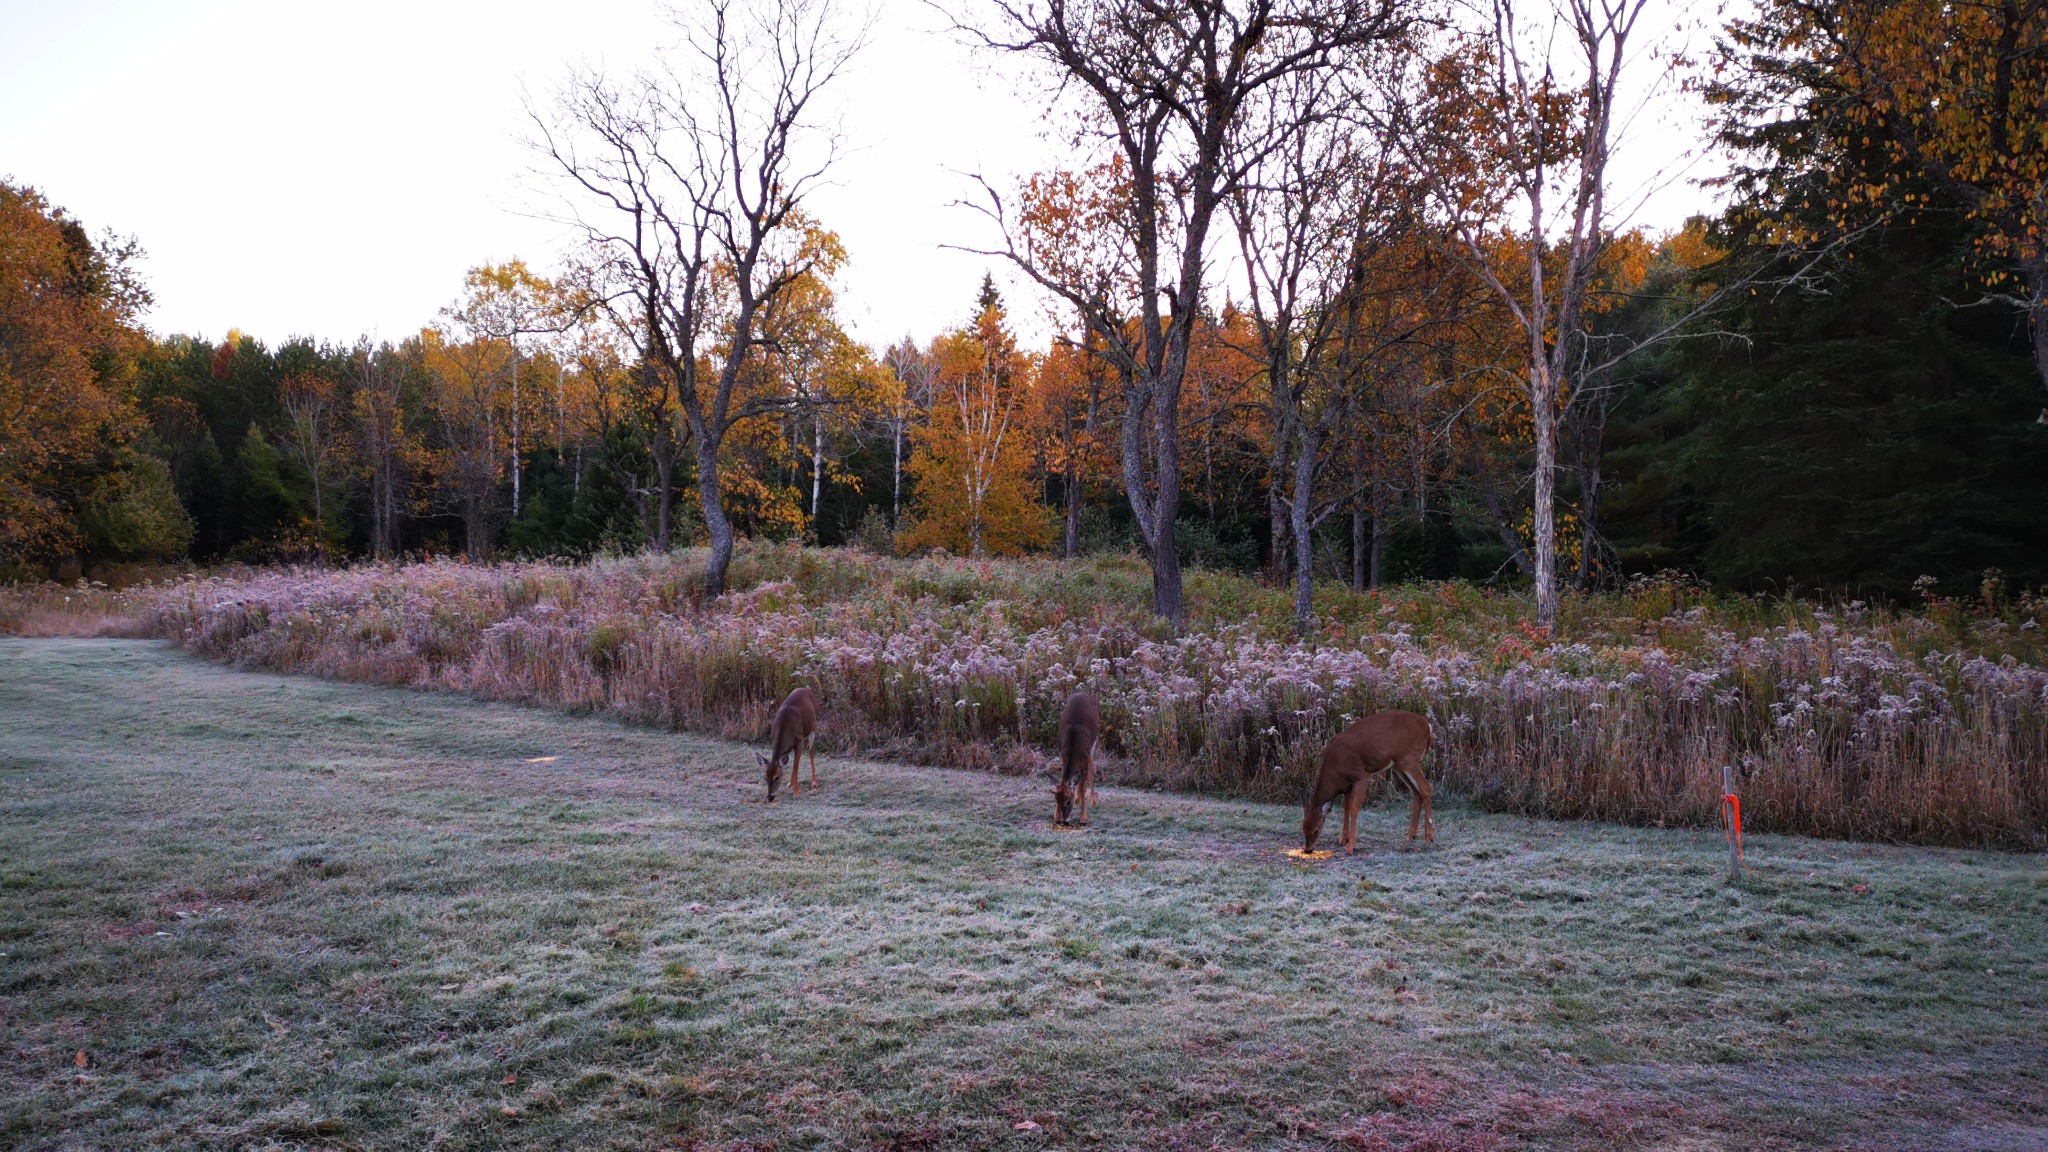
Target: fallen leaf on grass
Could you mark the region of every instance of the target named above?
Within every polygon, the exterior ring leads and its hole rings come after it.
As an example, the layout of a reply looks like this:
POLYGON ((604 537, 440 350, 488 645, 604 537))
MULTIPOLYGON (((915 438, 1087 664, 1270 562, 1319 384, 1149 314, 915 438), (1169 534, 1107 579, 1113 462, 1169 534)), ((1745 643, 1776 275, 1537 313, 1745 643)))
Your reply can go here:
POLYGON ((546 763, 558 761, 559 756, 541 756, 543 757, 527 758, 523 762, 527 763, 546 763))
POLYGON ((518 1077, 514 1074, 505 1077, 499 1082, 503 1085, 510 1085, 517 1082, 518 1077))
POLYGON ((510 1117, 517 1117, 520 1113, 519 1108, 508 1105, 501 1107, 500 1111, 503 1116, 510 1117))
POLYGON ((74 1063, 77 1068, 83 1069, 89 1067, 90 1059, 88 1053, 85 1049, 79 1049, 75 1058, 74 1063))
POLYGON ((1013 1129, 1019 1131, 1038 1131, 1041 1127, 1038 1123, 1028 1120, 1024 1120, 1014 1124, 1013 1129))

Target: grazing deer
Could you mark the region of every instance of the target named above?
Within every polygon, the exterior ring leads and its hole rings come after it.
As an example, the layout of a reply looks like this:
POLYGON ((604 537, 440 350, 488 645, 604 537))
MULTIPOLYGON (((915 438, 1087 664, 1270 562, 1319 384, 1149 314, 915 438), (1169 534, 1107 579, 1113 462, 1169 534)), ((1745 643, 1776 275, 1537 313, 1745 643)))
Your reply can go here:
POLYGON ((1345 796, 1343 828, 1339 843, 1349 854, 1356 849, 1358 815, 1368 786, 1392 765, 1412 793, 1410 840, 1414 840, 1420 824, 1426 841, 1434 843, 1432 792, 1421 766, 1421 757, 1434 743, 1428 719, 1407 711, 1386 711, 1367 716, 1352 724, 1330 741, 1322 754, 1319 776, 1305 799, 1302 829, 1305 854, 1313 852, 1324 821, 1325 808, 1339 795, 1345 796))
POLYGON ((1101 728, 1099 708, 1093 696, 1085 691, 1071 694, 1061 713, 1058 744, 1060 761, 1055 787, 1056 825, 1068 825, 1076 796, 1080 803, 1079 825, 1088 825, 1088 810, 1093 797, 1094 775, 1093 752, 1101 728))
POLYGON ((817 788, 814 741, 818 712, 817 700, 809 687, 797 687, 791 691, 777 709, 771 722, 771 755, 757 754, 757 759, 764 770, 769 802, 774 802, 781 776, 782 762, 786 756, 792 757, 790 768, 792 796, 801 798, 800 776, 804 751, 809 751, 812 787, 817 788))

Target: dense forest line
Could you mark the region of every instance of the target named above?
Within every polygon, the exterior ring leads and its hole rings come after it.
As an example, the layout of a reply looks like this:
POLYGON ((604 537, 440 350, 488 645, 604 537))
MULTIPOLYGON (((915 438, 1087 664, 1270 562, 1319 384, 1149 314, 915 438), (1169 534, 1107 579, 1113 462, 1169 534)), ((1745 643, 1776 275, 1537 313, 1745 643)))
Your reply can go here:
MULTIPOLYGON (((2048 583, 2048 447, 2033 222, 1935 153, 1924 127, 1881 109, 1849 41, 1806 35, 1804 8, 1772 3, 1724 35, 1725 70, 1709 85, 1721 140, 1742 155, 1725 211, 1669 234, 1608 230, 1584 273, 1588 304, 1569 320, 1573 366, 1543 433, 1514 360, 1513 285, 1490 293, 1499 269, 1566 258, 1504 224, 1471 240, 1388 151, 1343 188, 1337 290, 1275 334, 1275 300, 1260 294, 1262 250, 1246 244, 1251 297, 1214 293, 1189 318, 1104 320, 1082 299, 1073 328, 1044 349, 1021 349, 992 277, 932 341, 862 347, 839 322, 840 240, 793 204, 781 222, 791 270, 733 332, 666 360, 598 254, 571 252, 548 274, 516 261, 474 269, 438 322, 401 341, 148 334, 135 242, 98 238, 27 184, 0 183, 0 558, 14 578, 92 573, 126 561, 323 562, 406 555, 575 556, 686 546, 708 533, 703 469, 716 461, 717 518, 744 536, 981 555, 1155 550, 1144 509, 1172 508, 1173 551, 1185 564, 1374 584, 1430 577, 1523 583, 1537 575, 1536 539, 1551 532, 1559 578, 1588 585, 1674 568, 1726 587, 1908 597, 1925 576, 1952 590, 1974 589, 1992 568, 2015 587, 2048 583), (1114 345, 1148 323, 1185 326, 1186 377, 1168 422, 1148 410, 1130 433, 1133 364, 1114 345), (1173 502, 1134 497, 1129 462, 1164 433, 1178 445, 1173 502), (709 405, 716 378, 731 390, 723 425, 702 424, 691 398, 709 405), (1532 475, 1554 479, 1555 528, 1542 521, 1532 475), (1554 431, 1554 464, 1534 455, 1554 431)), ((1113 163, 1033 184, 1042 218, 1089 220, 1087 196, 1118 194, 1113 163)), ((1258 239, 1266 211, 1247 197, 1234 205, 1236 235, 1258 239)), ((2037 126, 2043 112, 2007 87, 1998 115, 2037 126)), ((1844 4, 1836 15, 1908 36, 1881 11, 1844 4)), ((2020 30, 2038 42, 2048 18, 2027 7, 2020 30)))

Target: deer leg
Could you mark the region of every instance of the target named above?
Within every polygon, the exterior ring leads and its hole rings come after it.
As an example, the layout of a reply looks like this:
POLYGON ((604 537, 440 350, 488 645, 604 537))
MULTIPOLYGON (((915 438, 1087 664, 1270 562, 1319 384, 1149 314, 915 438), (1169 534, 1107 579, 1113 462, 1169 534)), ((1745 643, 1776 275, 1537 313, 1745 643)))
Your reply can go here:
POLYGON ((1086 826, 1089 822, 1090 799, 1093 791, 1094 773, 1092 763, 1084 772, 1081 782, 1080 811, 1080 824, 1086 826))
POLYGON ((1343 828, 1341 843, 1347 853, 1355 853, 1359 815, 1365 795, 1367 779, 1361 779, 1351 787, 1345 798, 1343 828))
POLYGON ((818 787, 816 772, 815 753, 815 735, 806 738, 806 747, 809 753, 811 780, 814 790, 818 787))
POLYGON ((1434 837, 1431 788, 1421 768, 1419 755, 1402 758, 1400 765, 1402 775, 1411 792, 1411 822, 1409 838, 1412 842, 1416 837, 1418 826, 1422 828, 1426 842, 1433 843, 1434 837))

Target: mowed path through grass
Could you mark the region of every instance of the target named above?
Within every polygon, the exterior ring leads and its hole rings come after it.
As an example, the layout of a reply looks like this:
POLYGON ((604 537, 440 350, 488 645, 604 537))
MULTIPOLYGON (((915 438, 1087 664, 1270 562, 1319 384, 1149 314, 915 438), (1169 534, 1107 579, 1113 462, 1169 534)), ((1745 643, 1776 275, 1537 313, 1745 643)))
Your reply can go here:
POLYGON ((1728 887, 1717 833, 1557 824, 1443 808, 1435 851, 1405 849, 1406 797, 1367 812, 1360 856, 1311 866, 1287 860, 1299 810, 1107 788, 1091 830, 1055 833, 1041 782, 824 756, 821 791, 767 808, 751 752, 738 745, 457 698, 224 670, 154 642, 0 640, 0 1146, 24 1148, 1376 1148, 1655 1147, 2042 1148, 2048 1138, 2048 874, 2039 858, 1756 837, 1749 881, 1728 887))

